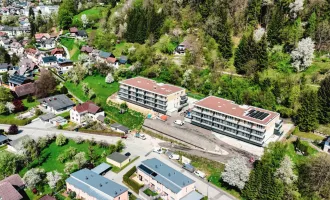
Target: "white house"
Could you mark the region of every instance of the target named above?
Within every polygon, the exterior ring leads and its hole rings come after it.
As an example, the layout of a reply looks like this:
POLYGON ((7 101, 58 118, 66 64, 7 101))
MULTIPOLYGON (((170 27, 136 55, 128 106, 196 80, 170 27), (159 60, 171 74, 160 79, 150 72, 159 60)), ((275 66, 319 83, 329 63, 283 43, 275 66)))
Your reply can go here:
POLYGON ((70 113, 70 117, 71 121, 78 124, 82 124, 84 122, 88 120, 93 121, 97 121, 97 118, 100 116, 105 116, 104 111, 102 111, 100 107, 91 102, 86 102, 76 106, 71 109, 70 113))

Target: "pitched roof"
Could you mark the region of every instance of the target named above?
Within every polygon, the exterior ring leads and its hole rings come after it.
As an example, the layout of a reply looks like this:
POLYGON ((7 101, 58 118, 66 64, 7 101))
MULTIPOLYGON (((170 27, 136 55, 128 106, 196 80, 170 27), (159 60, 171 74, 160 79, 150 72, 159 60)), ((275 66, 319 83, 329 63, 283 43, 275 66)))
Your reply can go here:
POLYGON ((77 35, 83 37, 87 37, 88 35, 86 31, 84 30, 79 30, 77 33, 77 35))
POLYGON ((101 163, 101 164, 92 169, 92 171, 98 174, 101 174, 107 170, 111 168, 111 167, 110 165, 105 163, 101 163))
POLYGON ((19 187, 23 187, 25 185, 21 177, 17 174, 14 174, 0 181, 0 183, 7 182, 9 182, 12 186, 19 187))
POLYGON ((12 65, 7 63, 0 63, 0 69, 10 69, 8 68, 12 67, 12 65))
POLYGON ((27 80, 25 76, 17 75, 13 75, 12 77, 11 75, 8 81, 15 84, 20 85, 21 85, 27 80))
POLYGON ((15 87, 15 92, 17 96, 18 97, 27 96, 25 95, 34 94, 35 92, 35 84, 33 83, 29 83, 25 84, 15 87))
POLYGON ((64 49, 62 48, 56 48, 51 51, 51 55, 58 54, 63 54, 64 53, 64 49))
POLYGON ((88 46, 84 46, 81 48, 81 52, 91 53, 93 51, 93 47, 88 46))
POLYGON ((115 152, 110 155, 106 157, 108 158, 115 161, 119 163, 121 163, 128 159, 128 157, 117 152, 115 152))
POLYGON ((114 123, 114 124, 109 125, 114 128, 118 129, 125 132, 129 131, 129 128, 126 127, 118 123, 114 123))
POLYGON ((43 121, 47 121, 56 117, 57 116, 53 113, 49 113, 45 114, 38 117, 43 121))
POLYGON ((75 105, 66 95, 62 94, 58 95, 57 95, 41 99, 38 100, 40 103, 45 104, 50 107, 54 109, 55 110, 59 110, 64 109, 68 107, 74 106, 75 105))
POLYGON ((266 125, 271 121, 277 116, 279 116, 279 113, 274 112, 255 107, 251 106, 243 105, 239 105, 234 102, 230 100, 225 99, 213 96, 209 96, 195 103, 196 106, 202 107, 210 110, 228 115, 254 123, 260 124, 262 125, 266 125), (256 110, 268 114, 264 119, 258 119, 248 116, 247 113, 252 110, 256 110))
POLYGON ((28 48, 29 49, 25 49, 25 53, 36 54, 37 52, 37 50, 36 49, 28 48))
POLYGON ((99 55, 101 58, 107 58, 111 56, 112 54, 107 52, 101 51, 100 50, 99 55))
POLYGON ((44 63, 57 62, 57 57, 53 56, 46 56, 48 57, 43 57, 42 59, 44 63))
POLYGON ((176 193, 180 192, 182 188, 183 188, 194 183, 195 183, 195 181, 184 175, 180 172, 170 167, 156 158, 151 158, 153 159, 148 159, 142 162, 143 163, 137 167, 153 179, 160 183, 173 192, 176 193))
POLYGON ((73 109, 79 113, 83 113, 86 112, 90 113, 95 114, 99 112, 101 108, 98 106, 91 102, 86 102, 81 104, 80 104, 74 107, 73 109))
POLYGON ((128 59, 127 56, 122 55, 119 60, 119 61, 121 64, 125 64, 126 63, 128 59))
POLYGON ((72 27, 69 29, 70 33, 77 33, 78 31, 79 30, 75 27, 72 27))
POLYGON ((142 77, 134 77, 136 78, 127 79, 120 82, 122 84, 128 85, 137 88, 148 91, 149 92, 158 94, 166 96, 180 91, 184 91, 185 89, 180 87, 168 84, 157 83, 156 81, 142 77))
POLYGON ((43 37, 50 38, 51 36, 47 33, 36 33, 35 36, 36 39, 38 40, 42 38, 43 37))
POLYGON ((41 198, 38 200, 56 200, 56 198, 52 196, 46 195, 41 198))
POLYGON ((122 194, 128 190, 127 188, 116 183, 90 170, 86 169, 82 169, 74 173, 73 172, 67 180, 66 178, 66 182, 81 190, 91 196, 94 197, 99 200, 107 200, 112 199, 122 194))
POLYGON ((113 63, 112 64, 116 63, 117 59, 112 57, 109 57, 105 60, 109 63, 113 63))
POLYGON ((0 196, 2 200, 19 200, 23 198, 21 194, 8 182, 2 182, 4 183, 0 183, 0 196))
POLYGON ((9 138, 4 135, 0 134, 0 143, 4 142, 8 140, 8 139, 9 138))

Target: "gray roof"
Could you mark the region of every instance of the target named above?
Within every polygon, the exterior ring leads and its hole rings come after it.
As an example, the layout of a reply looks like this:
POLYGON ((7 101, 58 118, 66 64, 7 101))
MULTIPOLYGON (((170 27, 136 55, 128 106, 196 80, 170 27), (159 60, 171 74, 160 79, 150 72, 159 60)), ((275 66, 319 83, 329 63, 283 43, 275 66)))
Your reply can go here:
POLYGON ((117 152, 115 152, 110 155, 106 157, 108 158, 115 161, 119 163, 121 163, 128 159, 128 157, 117 152))
POLYGON ((142 164, 137 167, 153 179, 157 181, 170 190, 175 193, 179 193, 181 190, 183 188, 196 182, 184 175, 180 172, 172 168, 155 158, 154 158, 143 161, 142 164))
POLYGON ((107 58, 111 56, 112 54, 107 52, 101 51, 100 50, 99 55, 101 58, 107 58))
POLYGON ((66 108, 71 107, 75 105, 66 95, 62 94, 60 95, 56 95, 54 96, 41 99, 38 100, 39 102, 43 104, 47 104, 47 106, 51 107, 56 110, 61 110, 66 108))
POLYGON ((100 174, 111 168, 111 166, 105 163, 101 163, 101 164, 92 169, 92 171, 98 174, 100 174))
POLYGON ((66 122, 68 121, 64 118, 65 117, 59 116, 56 117, 49 120, 50 122, 54 122, 54 121, 59 123, 66 122))
POLYGON ((81 170, 76 172, 70 175, 70 176, 66 181, 66 182, 83 191, 89 195, 99 200, 107 200, 112 199, 127 191, 128 189, 92 171, 87 169, 83 169, 81 170))
POLYGON ((56 115, 52 113, 49 113, 45 114, 38 117, 43 121, 47 121, 56 117, 56 115))
POLYGON ((17 85, 21 85, 25 82, 27 78, 25 76, 17 75, 13 75, 9 78, 8 82, 13 83, 17 85))
POLYGON ((114 128, 116 128, 120 130, 125 132, 129 131, 129 128, 126 127, 118 123, 114 123, 114 124, 109 125, 114 128))
POLYGON ((201 200, 204 196, 201 194, 195 191, 193 191, 191 192, 179 200, 201 200))
POLYGON ((8 139, 9 138, 4 135, 0 135, 0 144, 7 141, 8 139))
POLYGON ((12 65, 7 63, 0 63, 0 69, 10 69, 8 68, 12 67, 12 65))

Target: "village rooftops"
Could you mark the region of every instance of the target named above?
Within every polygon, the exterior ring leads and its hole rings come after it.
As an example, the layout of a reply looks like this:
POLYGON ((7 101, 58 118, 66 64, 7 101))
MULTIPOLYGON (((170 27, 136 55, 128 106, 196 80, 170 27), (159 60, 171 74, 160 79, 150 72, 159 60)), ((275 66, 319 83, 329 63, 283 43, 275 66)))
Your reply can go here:
POLYGON ((213 111, 234 117, 240 119, 265 126, 270 122, 276 117, 279 116, 279 113, 274 112, 255 107, 251 106, 234 104, 236 103, 235 102, 221 98, 213 96, 209 96, 195 103, 195 106, 204 108, 209 109, 213 111))
POLYGON ((35 84, 33 83, 29 83, 25 84, 15 87, 15 92, 17 96, 18 97, 22 97, 27 95, 34 94, 35 92, 35 84))
POLYGON ((46 56, 48 57, 43 57, 42 59, 44 63, 48 63, 57 62, 57 57, 55 56, 46 56))
POLYGON ((53 108, 55 110, 59 110, 72 106, 76 105, 65 95, 63 94, 59 95, 56 95, 54 96, 41 99, 37 100, 42 104, 46 104, 49 107, 53 108))
POLYGON ((72 27, 69 29, 70 33, 77 33, 78 31, 79 30, 75 27, 72 27))
POLYGON ((93 114, 95 114, 101 111, 101 108, 93 103, 91 102, 87 102, 80 104, 74 107, 73 110, 77 111, 79 113, 83 113, 87 112, 93 114))
POLYGON ((156 81, 149 79, 141 77, 137 77, 133 78, 121 81, 120 83, 126 85, 130 86, 143 90, 145 90, 151 93, 155 93, 160 95, 167 96, 176 93, 180 91, 184 91, 185 89, 180 87, 168 84, 157 83, 156 81))

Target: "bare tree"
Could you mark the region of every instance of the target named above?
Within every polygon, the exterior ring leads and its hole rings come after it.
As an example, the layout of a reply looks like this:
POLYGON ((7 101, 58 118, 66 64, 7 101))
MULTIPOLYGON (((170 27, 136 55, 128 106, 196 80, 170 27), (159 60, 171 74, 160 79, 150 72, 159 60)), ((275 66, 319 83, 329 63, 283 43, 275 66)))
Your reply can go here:
POLYGON ((40 77, 35 83, 36 92, 36 96, 39 98, 43 98, 48 96, 50 94, 55 90, 57 84, 55 79, 51 73, 50 71, 46 70, 42 70, 41 73, 40 77))

